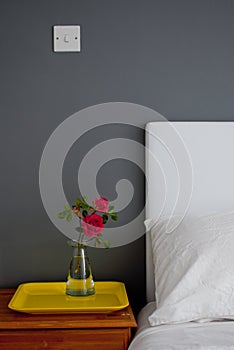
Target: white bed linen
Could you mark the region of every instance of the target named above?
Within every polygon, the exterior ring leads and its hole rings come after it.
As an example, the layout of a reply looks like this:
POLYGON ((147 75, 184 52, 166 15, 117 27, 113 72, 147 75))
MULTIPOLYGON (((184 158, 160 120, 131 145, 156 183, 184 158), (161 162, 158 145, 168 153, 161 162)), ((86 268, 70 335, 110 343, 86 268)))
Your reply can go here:
MULTIPOLYGON (((174 217, 161 219, 151 228, 151 235, 154 267, 155 271, 155 289, 157 305, 157 310, 153 312, 149 319, 151 326, 163 324, 168 324, 183 323, 198 320, 207 320, 234 319, 234 215, 234 211, 226 213, 215 213, 208 215, 198 216, 174 217), (172 232, 167 233, 169 219, 174 228, 172 232), (180 224, 176 225, 179 220, 180 224)), ((152 220, 147 220, 148 225, 152 220)))
POLYGON ((182 324, 170 325, 150 326, 148 318, 155 309, 155 302, 150 302, 142 309, 138 316, 138 330, 132 342, 129 347, 129 350, 234 350, 234 321, 221 321, 201 323, 191 322, 182 324))

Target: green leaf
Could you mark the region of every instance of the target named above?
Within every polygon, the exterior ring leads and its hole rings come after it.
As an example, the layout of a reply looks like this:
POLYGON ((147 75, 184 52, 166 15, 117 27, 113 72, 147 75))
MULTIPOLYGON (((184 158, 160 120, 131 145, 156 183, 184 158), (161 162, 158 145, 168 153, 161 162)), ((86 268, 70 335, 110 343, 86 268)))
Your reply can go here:
POLYGON ((78 202, 76 202, 78 206, 79 205, 82 209, 88 209, 88 210, 93 207, 90 207, 90 205, 84 202, 82 202, 78 197, 78 202))
POLYGON ((82 202, 79 204, 81 208, 89 210, 91 208, 93 207, 91 207, 86 203, 82 202))
POLYGON ((79 198, 76 199, 76 204, 79 205, 83 203, 83 201, 79 198))
POLYGON ((108 240, 104 240, 103 243, 105 248, 109 248, 110 246, 110 242, 108 240))
POLYGON ((113 211, 114 207, 113 205, 110 205, 108 210, 109 212, 113 211))
POLYGON ((103 220, 103 224, 107 224, 106 223, 108 220, 108 215, 104 214, 102 216, 103 220))
POLYGON ((112 220, 117 221, 118 219, 118 217, 116 212, 112 212, 111 214, 110 212, 110 216, 112 220))
POLYGON ((69 205, 67 204, 63 206, 65 207, 64 208, 68 211, 72 210, 71 209, 69 205))
POLYGON ((99 235, 98 235, 95 240, 95 247, 100 247, 98 246, 102 243, 102 239, 98 238, 99 235))
POLYGON ((83 210, 82 213, 83 217, 86 217, 88 213, 87 210, 83 210))
POLYGON ((85 196, 82 197, 83 202, 87 203, 88 202, 88 198, 85 196))
POLYGON ((85 230, 81 227, 76 227, 75 230, 79 233, 83 233, 84 231, 85 230))
POLYGON ((62 211, 64 212, 60 212, 58 215, 58 218, 62 219, 66 217, 67 212, 66 211, 62 211))
POLYGON ((72 219, 72 212, 69 212, 67 215, 66 219, 69 223, 72 219))
POLYGON ((92 207, 88 204, 86 200, 88 199, 85 197, 80 198, 82 199, 78 198, 76 200, 76 204, 80 206, 80 207, 84 209, 88 209, 89 211, 90 207, 92 210, 92 207))

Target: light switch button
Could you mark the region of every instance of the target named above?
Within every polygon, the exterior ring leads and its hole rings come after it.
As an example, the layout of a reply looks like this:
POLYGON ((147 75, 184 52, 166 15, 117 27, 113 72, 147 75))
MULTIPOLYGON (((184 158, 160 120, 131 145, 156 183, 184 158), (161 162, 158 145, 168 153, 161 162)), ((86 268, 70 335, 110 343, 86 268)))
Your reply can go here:
POLYGON ((67 34, 65 34, 64 39, 65 42, 68 43, 69 43, 69 35, 67 34))
POLYGON ((80 41, 81 43, 80 32, 80 26, 78 25, 71 26, 65 25, 67 26, 54 26, 53 29, 53 39, 54 43, 53 48, 55 52, 80 52, 81 50, 81 46, 80 41))

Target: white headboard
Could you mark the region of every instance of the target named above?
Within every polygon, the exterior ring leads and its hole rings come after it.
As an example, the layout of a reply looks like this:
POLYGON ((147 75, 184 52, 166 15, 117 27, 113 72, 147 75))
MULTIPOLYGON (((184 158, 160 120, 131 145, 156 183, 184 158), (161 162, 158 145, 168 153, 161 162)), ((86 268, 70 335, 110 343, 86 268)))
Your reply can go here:
MULTIPOLYGON (((146 218, 159 217, 162 215, 186 214, 207 214, 213 212, 222 212, 234 210, 234 122, 153 122, 146 125, 146 174, 147 182, 146 191, 147 195, 146 212, 146 218)), ((154 283, 152 257, 150 235, 146 234, 146 260, 147 302, 154 300, 154 283)))

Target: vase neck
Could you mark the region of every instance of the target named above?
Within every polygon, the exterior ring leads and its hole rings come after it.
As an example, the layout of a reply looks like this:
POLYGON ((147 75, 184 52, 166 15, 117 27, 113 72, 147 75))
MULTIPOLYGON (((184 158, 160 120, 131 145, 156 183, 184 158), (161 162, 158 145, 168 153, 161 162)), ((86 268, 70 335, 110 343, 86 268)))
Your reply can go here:
POLYGON ((87 246, 84 244, 74 240, 70 240, 72 241, 68 241, 68 245, 70 245, 72 247, 82 249, 86 249, 87 246))

